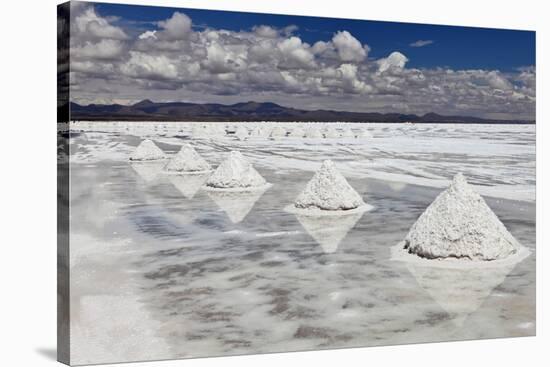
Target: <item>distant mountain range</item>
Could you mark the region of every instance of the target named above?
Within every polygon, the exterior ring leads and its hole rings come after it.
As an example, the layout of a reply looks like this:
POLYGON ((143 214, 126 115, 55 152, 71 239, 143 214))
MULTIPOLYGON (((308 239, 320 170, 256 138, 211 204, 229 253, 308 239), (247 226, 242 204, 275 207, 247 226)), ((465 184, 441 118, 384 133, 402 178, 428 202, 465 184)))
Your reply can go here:
MULTIPOLYGON (((72 102, 70 104, 70 120, 163 121, 279 121, 283 122, 294 121, 315 121, 324 122, 337 121, 360 122, 402 122, 425 123, 470 123, 493 124, 531 124, 535 121, 519 120, 505 120, 487 119, 468 116, 446 116, 433 113, 429 113, 421 116, 413 114, 362 112, 355 112, 328 110, 304 110, 281 106, 277 104, 268 102, 247 102, 228 105, 209 103, 204 104, 179 102, 156 103, 149 100, 144 100, 132 105, 112 104, 108 105, 98 104, 82 105, 72 102)), ((67 105, 58 108, 58 114, 67 115, 67 105)))

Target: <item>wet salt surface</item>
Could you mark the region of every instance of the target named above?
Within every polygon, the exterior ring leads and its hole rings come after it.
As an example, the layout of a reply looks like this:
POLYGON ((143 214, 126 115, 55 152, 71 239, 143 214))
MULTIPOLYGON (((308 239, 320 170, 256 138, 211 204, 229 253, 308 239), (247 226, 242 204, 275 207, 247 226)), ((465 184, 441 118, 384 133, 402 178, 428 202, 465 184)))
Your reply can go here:
MULTIPOLYGON (((535 205, 531 202, 488 198, 487 202, 518 241, 531 249, 533 254, 515 267, 476 272, 453 269, 433 269, 390 260, 391 247, 403 239, 416 219, 438 194, 440 189, 368 178, 348 177, 349 184, 375 209, 351 220, 338 222, 333 233, 317 232, 327 226, 322 223, 304 223, 293 214, 284 211, 284 207, 293 201, 311 177, 312 172, 289 168, 277 169, 272 162, 256 165, 259 173, 274 185, 254 199, 236 196, 217 198, 200 189, 190 199, 153 166, 135 169, 124 159, 106 160, 99 146, 76 139, 72 151, 88 152, 93 159, 77 161, 71 166, 71 286, 73 360, 76 364, 269 352, 531 335, 535 334, 535 205)), ((140 142, 137 137, 106 133, 94 137, 109 147, 119 147, 124 153, 140 142)), ((197 150, 215 166, 223 159, 204 143, 197 150)), ((176 153, 177 144, 158 143, 165 152, 176 153)), ((265 161, 271 152, 263 151, 255 151, 257 162, 265 161)), ((273 150, 279 155, 295 154, 277 145, 273 150)), ((185 181, 178 186, 185 191, 185 181)), ((333 157, 338 153, 326 150, 333 157)))

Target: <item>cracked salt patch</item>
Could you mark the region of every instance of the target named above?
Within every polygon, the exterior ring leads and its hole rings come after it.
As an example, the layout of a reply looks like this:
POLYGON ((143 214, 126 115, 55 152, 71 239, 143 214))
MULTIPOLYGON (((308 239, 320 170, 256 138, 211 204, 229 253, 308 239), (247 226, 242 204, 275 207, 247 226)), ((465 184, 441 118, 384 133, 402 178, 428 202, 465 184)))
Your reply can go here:
POLYGON ((165 159, 166 157, 164 153, 153 141, 149 139, 144 139, 138 146, 134 152, 130 157, 130 161, 148 161, 165 159))
POLYGON ((189 144, 184 144, 179 151, 167 164, 163 169, 168 173, 184 173, 203 174, 211 171, 211 166, 203 157, 199 155, 193 147, 189 144))
POLYGON ((238 151, 232 151, 227 159, 221 163, 214 173, 209 178, 206 182, 204 188, 205 190, 216 191, 220 190, 225 191, 243 191, 264 190, 271 186, 254 168, 248 160, 238 151))
POLYGON ((479 194, 477 194, 467 182, 463 175, 459 173, 454 178, 450 186, 436 198, 412 226, 404 241, 396 246, 393 250, 393 257, 398 260, 407 260, 422 259, 446 266, 461 266, 465 264, 485 263, 498 266, 517 262, 522 260, 529 255, 529 250, 521 245, 509 232, 479 194))

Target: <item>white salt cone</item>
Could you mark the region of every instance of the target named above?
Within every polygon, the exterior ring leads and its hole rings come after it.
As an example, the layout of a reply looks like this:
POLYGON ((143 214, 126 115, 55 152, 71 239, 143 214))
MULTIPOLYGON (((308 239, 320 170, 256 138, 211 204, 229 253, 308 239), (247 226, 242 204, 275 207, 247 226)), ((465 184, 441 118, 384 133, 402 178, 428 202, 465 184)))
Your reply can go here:
POLYGON ((349 184, 343 175, 335 168, 334 163, 330 160, 326 160, 308 183, 305 188, 295 201, 294 207, 300 209, 319 209, 325 211, 344 211, 361 207, 366 205, 361 197, 349 184))
POLYGON ((130 157, 130 160, 135 161, 143 161, 158 160, 163 159, 166 157, 164 153, 152 140, 146 139, 141 142, 130 157))
POLYGON ((499 260, 515 254, 520 250, 521 246, 487 205, 481 196, 475 192, 465 179, 463 175, 459 173, 454 178, 450 187, 440 194, 418 219, 411 228, 405 240, 404 247, 408 252, 427 259, 456 258, 466 258, 472 260, 499 260))
POLYGON ((219 165, 215 172, 210 176, 205 185, 207 189, 230 189, 244 191, 263 188, 268 185, 264 178, 258 173, 247 159, 238 151, 232 151, 227 159, 219 165))
POLYGON ((210 164, 200 156, 190 144, 184 144, 181 148, 179 152, 168 162, 164 168, 165 171, 173 173, 203 173, 211 170, 210 164))

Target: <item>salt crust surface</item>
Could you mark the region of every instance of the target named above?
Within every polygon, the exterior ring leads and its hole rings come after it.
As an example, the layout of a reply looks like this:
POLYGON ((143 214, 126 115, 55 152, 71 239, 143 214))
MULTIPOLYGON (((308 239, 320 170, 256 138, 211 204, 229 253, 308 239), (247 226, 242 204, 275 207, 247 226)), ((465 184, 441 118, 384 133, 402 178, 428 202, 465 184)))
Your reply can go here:
POLYGON ((299 195, 295 201, 294 206, 297 209, 325 211, 347 211, 360 208, 366 205, 361 197, 349 184, 345 178, 336 168, 331 160, 325 160, 321 167, 307 184, 305 188, 299 195))
POLYGON ((169 173, 191 173, 198 174, 207 172, 211 170, 212 168, 208 162, 202 157, 198 153, 190 144, 184 144, 181 148, 179 152, 170 160, 164 168, 165 171, 169 173))
MULTIPOLYGON (((508 231, 499 219, 487 205, 481 196, 473 190, 462 174, 458 173, 454 178, 450 186, 438 196, 413 225, 401 246, 408 253, 424 259, 448 259, 478 261, 495 261, 504 259, 524 252, 522 247, 508 231)), ((394 254, 399 257, 398 253, 394 254)))
POLYGON ((150 139, 146 139, 141 142, 130 157, 130 160, 135 161, 145 161, 165 159, 166 157, 163 151, 150 139))
POLYGON ((241 191, 260 190, 271 186, 265 180, 254 168, 248 160, 238 151, 232 151, 227 159, 221 163, 214 173, 209 178, 206 182, 204 189, 208 190, 241 191))

